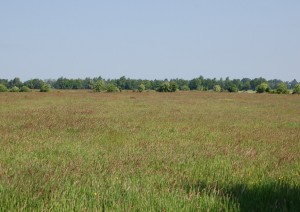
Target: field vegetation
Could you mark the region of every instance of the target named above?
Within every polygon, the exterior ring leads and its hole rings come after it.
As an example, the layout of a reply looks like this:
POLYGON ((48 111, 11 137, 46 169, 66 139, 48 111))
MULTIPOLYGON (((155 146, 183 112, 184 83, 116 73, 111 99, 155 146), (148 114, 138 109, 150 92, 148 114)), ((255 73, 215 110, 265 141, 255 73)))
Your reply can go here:
MULTIPOLYGON (((300 211, 300 95, 280 95, 214 92, 184 91, 172 93, 146 92, 120 92, 116 93, 96 92, 86 90, 66 91, 54 90, 48 93, 40 92, 0 92, 0 211, 7 211, 54 211, 85 211, 98 210, 121 211, 281 211, 300 211)), ((215 88, 220 92, 220 86, 215 88)))

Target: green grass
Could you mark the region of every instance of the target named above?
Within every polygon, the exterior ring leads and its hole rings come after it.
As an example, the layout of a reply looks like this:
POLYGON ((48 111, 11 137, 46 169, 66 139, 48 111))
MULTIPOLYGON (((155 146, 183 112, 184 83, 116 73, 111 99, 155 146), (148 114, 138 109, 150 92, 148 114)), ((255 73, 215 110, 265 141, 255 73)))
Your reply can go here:
POLYGON ((0 211, 36 211, 47 210, 62 211, 77 210, 84 211, 97 210, 120 211, 247 211, 300 211, 300 95, 271 95, 265 94, 193 92, 161 93, 137 93, 125 92, 112 94, 83 91, 54 91, 49 93, 0 93, 0 211))

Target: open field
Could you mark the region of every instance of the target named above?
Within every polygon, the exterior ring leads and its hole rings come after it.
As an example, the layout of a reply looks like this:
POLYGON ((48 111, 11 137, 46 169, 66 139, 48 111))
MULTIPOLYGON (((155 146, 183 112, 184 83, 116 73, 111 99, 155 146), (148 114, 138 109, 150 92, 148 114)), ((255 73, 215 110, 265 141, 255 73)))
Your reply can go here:
POLYGON ((138 210, 165 211, 214 211, 219 210, 242 211, 249 210, 274 211, 300 211, 300 95, 275 95, 265 94, 190 92, 162 93, 135 93, 131 92, 113 93, 94 93, 86 91, 55 91, 48 93, 0 93, 0 211, 31 210, 51 210, 60 211, 65 210, 88 211, 93 210, 126 211, 138 210))

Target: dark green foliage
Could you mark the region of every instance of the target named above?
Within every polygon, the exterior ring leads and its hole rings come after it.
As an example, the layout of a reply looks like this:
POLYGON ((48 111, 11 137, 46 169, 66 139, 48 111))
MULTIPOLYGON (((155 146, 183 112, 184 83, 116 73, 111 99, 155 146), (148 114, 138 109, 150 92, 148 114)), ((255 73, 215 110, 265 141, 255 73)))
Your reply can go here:
POLYGON ((267 82, 267 80, 261 77, 260 78, 256 78, 250 81, 251 89, 254 90, 258 87, 257 86, 265 82, 267 82))
POLYGON ((120 90, 125 90, 126 88, 126 86, 127 80, 125 76, 122 76, 120 79, 116 80, 117 85, 120 90))
POLYGON ((50 92, 50 85, 46 84, 42 85, 42 86, 40 90, 40 92, 50 92))
POLYGON ((189 88, 192 90, 202 90, 203 86, 203 83, 204 79, 201 75, 199 78, 195 78, 191 80, 190 80, 189 84, 189 88))
POLYGON ((171 82, 170 85, 170 90, 169 88, 170 92, 176 92, 178 90, 178 86, 176 82, 171 82))
POLYGON ((31 89, 41 89, 44 84, 45 84, 42 80, 38 79, 32 79, 27 81, 23 84, 26 86, 30 88, 31 89))
POLYGON ((268 82, 270 89, 276 90, 275 89, 279 86, 278 85, 283 82, 282 80, 274 79, 272 80, 268 80, 268 82))
POLYGON ((59 89, 66 89, 70 88, 69 80, 65 78, 62 78, 62 77, 58 79, 57 80, 54 85, 54 88, 59 89))
POLYGON ((30 88, 26 86, 23 86, 20 88, 20 92, 31 92, 31 89, 30 88))
POLYGON ((152 89, 152 81, 148 80, 143 80, 141 84, 143 84, 145 86, 145 90, 149 90, 152 89))
POLYGON ((176 92, 178 90, 178 86, 176 82, 172 82, 170 83, 166 81, 164 82, 163 82, 157 90, 159 92, 176 92))
POLYGON ((214 85, 218 84, 217 83, 217 82, 216 78, 211 79, 207 78, 209 79, 203 79, 202 85, 203 83, 204 90, 209 90, 213 89, 214 85))
POLYGON ((300 94, 300 84, 299 84, 295 85, 295 86, 293 90, 293 94, 300 94))
POLYGON ((71 82, 71 89, 83 89, 83 83, 81 79, 72 79, 71 82))
MULTIPOLYGON (((215 85, 219 85, 222 91, 236 92, 240 90, 255 90, 263 83, 267 83, 269 87, 267 92, 272 93, 271 90, 275 90, 274 93, 282 93, 281 89, 276 89, 283 81, 277 79, 269 80, 262 78, 248 79, 250 78, 236 79, 230 79, 227 76, 224 81, 222 78, 218 79, 214 78, 212 79, 201 76, 190 80, 180 79, 151 80, 131 79, 123 76, 118 79, 110 79, 106 80, 101 77, 78 79, 70 79, 62 77, 55 79, 42 80, 38 79, 32 79, 23 83, 19 78, 15 78, 12 80, 0 79, 0 84, 4 84, 7 88, 11 88, 15 86, 20 88, 24 85, 32 89, 41 89, 44 84, 47 84, 51 87, 58 89, 92 89, 97 92, 104 91, 106 90, 106 85, 111 84, 115 85, 120 91, 125 90, 139 90, 139 87, 142 83, 145 87, 145 90, 154 90, 164 92, 173 92, 176 90, 197 90, 202 91, 213 90, 215 85), (95 86, 98 81, 103 81, 105 85, 105 88, 97 88, 95 86), (164 83, 169 83, 169 86, 168 86, 164 83)), ((288 89, 293 89, 298 83, 296 79, 289 82, 283 82, 286 84, 288 89)), ((261 93, 261 90, 257 91, 261 93)))
POLYGON ((22 86, 23 84, 20 79, 21 78, 16 78, 18 77, 14 78, 13 80, 9 81, 8 86, 9 88, 18 87, 18 88, 22 86))
POLYGON ((61 77, 62 78, 57 79, 53 84, 54 88, 59 89, 82 89, 84 88, 83 83, 84 85, 83 80, 79 79, 69 79, 61 77))
POLYGON ((292 80, 292 81, 288 83, 288 88, 291 89, 295 88, 295 87, 298 83, 296 79, 292 80))
POLYGON ((170 92, 170 86, 169 82, 165 82, 161 84, 157 91, 160 92, 170 92))
POLYGON ((189 80, 180 79, 176 78, 178 79, 172 79, 169 81, 174 82, 178 85, 179 90, 191 90, 189 88, 189 80), (188 89, 187 88, 188 86, 188 89))
POLYGON ((282 83, 279 84, 276 90, 276 93, 279 94, 289 94, 289 93, 288 89, 287 84, 282 82, 282 83))
POLYGON ((0 92, 6 92, 7 91, 7 87, 5 85, 1 84, 0 85, 0 92))
POLYGON ((92 89, 92 84, 93 82, 91 78, 84 78, 86 79, 82 80, 82 87, 85 89, 92 89))
POLYGON ((10 92, 19 92, 20 90, 17 86, 13 86, 10 90, 10 92))
POLYGON ((238 92, 238 89, 236 85, 234 84, 232 84, 228 89, 229 92, 238 92))
POLYGON ((246 91, 251 89, 251 79, 247 78, 243 78, 241 81, 243 85, 242 87, 243 88, 241 89, 246 91))
POLYGON ((156 79, 152 81, 152 85, 151 89, 158 91, 158 90, 163 82, 159 80, 156 80, 156 79))
POLYGON ((5 85, 3 86, 8 87, 8 80, 6 79, 0 79, 0 84, 5 85))
POLYGON ((242 90, 243 86, 243 84, 240 79, 233 79, 232 82, 235 86, 236 84, 236 86, 238 90, 242 90))

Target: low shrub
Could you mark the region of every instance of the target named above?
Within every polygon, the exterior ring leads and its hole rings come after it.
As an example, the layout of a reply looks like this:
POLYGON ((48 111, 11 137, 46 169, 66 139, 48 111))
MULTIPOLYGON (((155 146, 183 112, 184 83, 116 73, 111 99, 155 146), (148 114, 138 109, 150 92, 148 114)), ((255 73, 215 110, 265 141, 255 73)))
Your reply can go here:
POLYGON ((159 92, 170 92, 170 86, 169 82, 163 82, 159 87, 157 90, 159 92))
POLYGON ((172 83, 167 82, 163 82, 157 90, 159 92, 176 92, 178 90, 178 86, 176 82, 170 82, 172 83))
POLYGON ((214 91, 217 92, 221 92, 222 90, 221 86, 219 85, 215 85, 213 88, 214 91))
POLYGON ((261 84, 257 86, 256 91, 257 93, 261 93, 270 92, 270 88, 268 84, 264 82, 262 83, 261 84))
POLYGON ((176 92, 178 90, 178 86, 176 82, 171 82, 170 85, 170 92, 176 92))
POLYGON ((286 84, 287 83, 281 83, 277 86, 276 93, 279 94, 289 94, 290 93, 286 84))
POLYGON ((42 86, 40 90, 40 92, 50 92, 50 85, 46 84, 42 85, 42 86))
POLYGON ((138 91, 141 92, 143 92, 145 89, 145 85, 144 84, 140 84, 138 87, 138 91))
POLYGON ((238 92, 238 89, 236 85, 234 84, 232 85, 228 88, 229 93, 230 92, 238 92))
POLYGON ((184 85, 180 87, 180 90, 187 91, 191 90, 190 89, 187 85, 184 85))
POLYGON ((20 90, 17 86, 13 86, 10 90, 10 92, 19 92, 20 90))
POLYGON ((103 80, 99 80, 95 82, 93 82, 91 86, 94 92, 102 92, 106 90, 106 86, 104 81, 103 80))
POLYGON ((8 90, 6 86, 2 84, 0 84, 0 92, 6 92, 8 90))
POLYGON ((300 94, 300 84, 298 84, 294 87, 293 92, 293 94, 300 94))
POLYGON ((31 89, 30 88, 26 86, 23 86, 20 88, 20 92, 31 92, 31 89))
POLYGON ((109 92, 119 92, 120 91, 118 87, 115 85, 111 83, 106 86, 106 91, 109 92))

